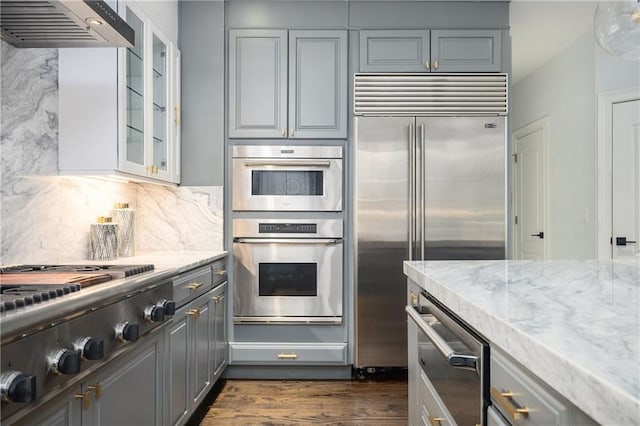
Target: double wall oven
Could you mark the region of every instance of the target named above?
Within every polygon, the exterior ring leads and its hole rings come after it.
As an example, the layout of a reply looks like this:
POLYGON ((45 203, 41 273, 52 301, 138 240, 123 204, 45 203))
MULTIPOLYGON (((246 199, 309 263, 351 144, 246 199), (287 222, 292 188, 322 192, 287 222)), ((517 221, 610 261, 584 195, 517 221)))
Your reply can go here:
POLYGON ((234 283, 234 322, 240 323, 342 323, 343 271, 343 221, 334 214, 342 211, 343 173, 342 147, 330 146, 242 146, 233 146, 232 173, 233 245, 234 283))

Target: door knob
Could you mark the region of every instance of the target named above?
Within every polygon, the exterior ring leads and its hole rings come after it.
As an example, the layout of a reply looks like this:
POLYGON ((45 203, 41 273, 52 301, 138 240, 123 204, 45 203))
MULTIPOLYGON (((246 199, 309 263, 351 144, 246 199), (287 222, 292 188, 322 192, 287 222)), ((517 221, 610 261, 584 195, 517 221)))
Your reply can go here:
POLYGON ((540 232, 536 234, 531 234, 532 237, 539 237, 541 239, 545 238, 544 237, 544 232, 540 232))
POLYGON ((616 246, 625 246, 628 244, 634 244, 637 242, 635 241, 629 240, 628 241, 626 237, 616 237, 616 246))

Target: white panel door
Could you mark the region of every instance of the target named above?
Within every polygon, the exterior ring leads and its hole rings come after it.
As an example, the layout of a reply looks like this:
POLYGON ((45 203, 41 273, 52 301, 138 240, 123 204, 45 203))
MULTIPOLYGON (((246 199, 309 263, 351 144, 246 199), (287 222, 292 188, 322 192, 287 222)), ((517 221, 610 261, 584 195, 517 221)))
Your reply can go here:
POLYGON ((514 193, 515 232, 514 257, 518 259, 545 259, 546 255, 544 242, 545 234, 545 140, 545 118, 516 131, 514 135, 514 148, 515 160, 513 169, 515 178, 514 193))
POLYGON ((612 255, 613 259, 635 256, 640 253, 638 242, 640 237, 640 99, 635 101, 623 102, 613 104, 612 125, 612 255))

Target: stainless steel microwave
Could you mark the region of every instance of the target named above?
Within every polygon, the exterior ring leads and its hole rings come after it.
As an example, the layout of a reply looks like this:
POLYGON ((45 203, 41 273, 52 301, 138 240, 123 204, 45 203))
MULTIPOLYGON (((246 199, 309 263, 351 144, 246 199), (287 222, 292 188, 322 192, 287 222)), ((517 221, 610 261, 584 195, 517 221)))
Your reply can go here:
POLYGON ((232 147, 232 210, 238 211, 342 211, 343 177, 342 147, 334 146, 257 146, 244 145, 232 147))

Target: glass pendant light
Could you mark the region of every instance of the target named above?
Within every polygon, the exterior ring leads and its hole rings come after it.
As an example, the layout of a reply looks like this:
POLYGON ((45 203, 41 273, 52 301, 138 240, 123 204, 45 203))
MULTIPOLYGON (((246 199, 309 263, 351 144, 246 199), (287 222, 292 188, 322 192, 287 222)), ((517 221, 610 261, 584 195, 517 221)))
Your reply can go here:
POLYGON ((640 0, 623 0, 617 1, 603 2, 599 3, 596 9, 594 17, 594 29, 595 37, 599 45, 607 52, 613 55, 621 57, 625 59, 640 59, 640 0))

